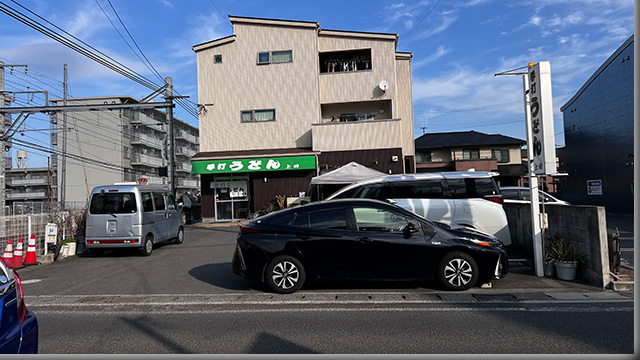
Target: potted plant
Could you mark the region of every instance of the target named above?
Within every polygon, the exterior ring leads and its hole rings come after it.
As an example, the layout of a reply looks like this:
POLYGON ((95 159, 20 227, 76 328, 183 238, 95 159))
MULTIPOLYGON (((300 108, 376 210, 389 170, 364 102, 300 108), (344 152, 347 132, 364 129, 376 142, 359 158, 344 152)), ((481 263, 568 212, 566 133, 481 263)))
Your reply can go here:
POLYGON ((545 240, 545 265, 544 272, 546 276, 555 276, 555 263, 559 253, 562 239, 560 235, 557 233, 552 236, 546 237, 545 240))
POLYGON ((555 241, 551 247, 551 252, 549 252, 549 258, 554 262, 557 276, 559 279, 566 280, 575 280, 578 263, 583 265, 587 262, 575 244, 565 242, 560 240, 561 241, 555 241))

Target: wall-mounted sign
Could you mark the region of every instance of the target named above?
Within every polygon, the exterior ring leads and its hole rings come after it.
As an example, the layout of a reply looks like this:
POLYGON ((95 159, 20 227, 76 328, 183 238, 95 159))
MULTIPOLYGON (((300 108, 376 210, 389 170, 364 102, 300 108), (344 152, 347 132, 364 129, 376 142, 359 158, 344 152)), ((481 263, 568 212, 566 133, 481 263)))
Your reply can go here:
POLYGON ((602 180, 587 180, 587 194, 590 195, 603 195, 603 193, 602 180))
POLYGON ((527 124, 530 128, 533 143, 528 146, 532 146, 533 158, 532 158, 535 174, 540 175, 546 174, 548 175, 557 173, 556 166, 555 139, 554 129, 551 84, 550 65, 548 61, 544 61, 533 65, 528 68, 528 85, 530 108, 529 106, 531 124, 527 124))
POLYGON ((193 161, 191 174, 208 174, 231 173, 259 172, 262 171, 282 171, 293 170, 316 169, 316 160, 315 156, 301 156, 297 157, 266 158, 250 159, 231 159, 208 161, 193 161))

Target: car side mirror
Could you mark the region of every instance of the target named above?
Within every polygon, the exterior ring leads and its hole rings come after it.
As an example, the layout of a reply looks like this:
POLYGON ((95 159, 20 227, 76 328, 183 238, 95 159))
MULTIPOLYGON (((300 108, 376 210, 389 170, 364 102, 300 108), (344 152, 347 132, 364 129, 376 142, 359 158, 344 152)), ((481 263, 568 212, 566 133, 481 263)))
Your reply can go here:
POLYGON ((417 232, 418 231, 416 228, 415 224, 414 224, 410 222, 404 227, 403 232, 403 237, 406 239, 410 238, 412 235, 412 234, 417 232))

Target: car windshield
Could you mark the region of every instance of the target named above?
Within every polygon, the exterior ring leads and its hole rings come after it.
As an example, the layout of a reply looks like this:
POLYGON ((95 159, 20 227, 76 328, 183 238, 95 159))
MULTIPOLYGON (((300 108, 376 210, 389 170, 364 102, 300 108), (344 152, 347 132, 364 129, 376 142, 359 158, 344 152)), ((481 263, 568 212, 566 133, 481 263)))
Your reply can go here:
POLYGON ((135 213, 137 207, 134 193, 128 192, 101 192, 92 195, 89 211, 92 214, 116 214, 135 213))

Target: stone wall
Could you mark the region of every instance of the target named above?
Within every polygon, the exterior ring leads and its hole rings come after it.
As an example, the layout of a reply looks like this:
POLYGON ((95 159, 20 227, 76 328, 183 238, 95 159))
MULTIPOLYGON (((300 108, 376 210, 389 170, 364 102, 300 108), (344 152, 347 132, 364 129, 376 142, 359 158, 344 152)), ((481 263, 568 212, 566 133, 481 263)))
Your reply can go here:
MULTIPOLYGON (((587 264, 579 270, 584 278, 595 286, 603 288, 607 287, 611 281, 609 265, 608 243, 605 208, 600 206, 564 206, 553 205, 545 207, 549 225, 548 229, 542 230, 545 238, 558 234, 567 242, 575 244, 587 260, 587 264)), ((505 203, 504 208, 507 215, 513 245, 520 246, 533 256, 533 245, 531 233, 530 204, 505 203)))

